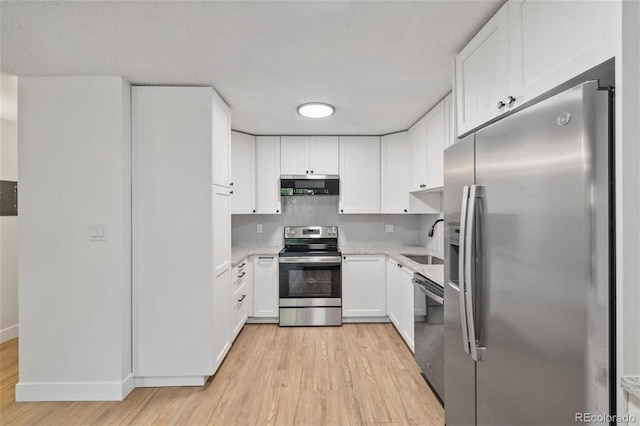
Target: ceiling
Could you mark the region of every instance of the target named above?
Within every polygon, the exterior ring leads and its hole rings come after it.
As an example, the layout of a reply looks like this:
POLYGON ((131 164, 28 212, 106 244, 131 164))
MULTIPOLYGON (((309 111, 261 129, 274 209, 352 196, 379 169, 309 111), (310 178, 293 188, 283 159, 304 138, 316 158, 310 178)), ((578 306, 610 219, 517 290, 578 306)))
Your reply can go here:
POLYGON ((503 4, 505 0, 437 1, 83 1, 3 1, 0 6, 1 71, 20 76, 45 75, 120 75, 133 84, 213 86, 232 108, 232 129, 254 134, 384 134, 407 129, 452 89, 452 58, 503 4), (328 119, 307 119, 296 114, 297 105, 311 101, 323 101, 335 106, 336 114, 328 119))

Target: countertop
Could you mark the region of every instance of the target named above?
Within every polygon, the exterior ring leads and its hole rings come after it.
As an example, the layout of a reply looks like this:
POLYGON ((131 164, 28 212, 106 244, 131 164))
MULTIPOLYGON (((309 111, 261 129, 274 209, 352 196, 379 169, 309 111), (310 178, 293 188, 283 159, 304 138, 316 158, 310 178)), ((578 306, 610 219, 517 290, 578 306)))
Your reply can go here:
POLYGON ((256 255, 261 255, 268 256, 273 255, 277 256, 280 251, 282 250, 283 246, 248 246, 246 247, 232 247, 231 255, 232 261, 232 267, 234 267, 249 256, 256 255))
MULTIPOLYGON (((355 246, 339 246, 343 255, 387 255, 395 261, 414 272, 418 272, 438 284, 444 286, 444 265, 422 265, 407 258, 401 253, 416 255, 431 255, 442 258, 441 254, 429 249, 418 246, 398 246, 359 245, 355 246)), ((250 255, 264 255, 269 256, 278 254, 283 246, 249 246, 245 247, 232 247, 232 268, 250 255)))
POLYGON ((444 265, 423 265, 409 259, 402 255, 402 253, 416 255, 432 255, 436 257, 442 258, 442 254, 420 246, 376 246, 359 245, 355 246, 339 246, 343 255, 386 255, 398 263, 414 272, 418 272, 439 285, 444 286, 444 265))
POLYGON ((620 378, 620 385, 623 389, 629 393, 634 395, 640 399, 640 376, 624 376, 620 378))

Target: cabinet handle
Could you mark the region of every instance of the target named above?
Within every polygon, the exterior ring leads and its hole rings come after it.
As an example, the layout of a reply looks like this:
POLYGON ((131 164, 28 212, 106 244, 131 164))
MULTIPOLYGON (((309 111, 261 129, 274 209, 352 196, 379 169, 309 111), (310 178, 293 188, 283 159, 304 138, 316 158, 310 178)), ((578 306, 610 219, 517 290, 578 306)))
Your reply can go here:
POLYGON ((261 260, 271 260, 274 258, 271 256, 259 256, 258 259, 261 260))
POLYGON ((241 278, 245 276, 246 274, 246 272, 243 272, 236 277, 241 278))
POLYGON ((397 264, 400 269, 401 267, 402 269, 403 265, 399 264, 397 264))
POLYGON ((233 195, 233 190, 229 192, 229 195, 233 195))
POLYGON ((496 104, 497 108, 498 109, 502 109, 505 105, 505 104, 502 100, 498 101, 497 106, 496 104))
POLYGON ((517 100, 512 96, 508 96, 507 99, 506 105, 510 105, 514 103, 517 100))
POLYGON ((246 295, 242 295, 242 297, 236 301, 241 302, 245 299, 246 295))
POLYGON ((240 268, 244 267, 246 264, 245 262, 244 262, 240 264, 239 267, 240 268))
POLYGON ((232 181, 231 183, 230 181, 229 186, 233 186, 234 185, 232 181))

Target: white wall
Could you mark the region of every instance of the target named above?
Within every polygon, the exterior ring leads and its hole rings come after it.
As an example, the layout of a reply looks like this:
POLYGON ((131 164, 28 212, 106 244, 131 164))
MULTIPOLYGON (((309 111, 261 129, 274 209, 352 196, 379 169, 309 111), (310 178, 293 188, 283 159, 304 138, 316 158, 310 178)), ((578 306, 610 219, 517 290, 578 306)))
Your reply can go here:
POLYGON ((120 400, 132 389, 131 360, 131 141, 130 84, 118 77, 26 77, 19 80, 18 116, 20 193, 19 198, 19 303, 20 313, 19 356, 20 368, 16 400, 120 400), (89 226, 96 224, 106 225, 108 241, 89 241, 89 226))
MULTIPOLYGON (((0 221, 0 343, 18 337, 18 283, 17 236, 18 216, 1 216, 0 221)), ((2 102, 2 114, 0 132, 0 180, 17 181, 17 113, 16 109, 17 93, 17 77, 2 73, 0 83, 0 98, 2 102)))
POLYGON ((443 214, 429 214, 427 215, 421 215, 419 221, 419 225, 420 245, 437 252, 442 258, 444 255, 444 222, 439 222, 435 227, 433 237, 428 237, 428 231, 437 219, 443 218, 443 214))

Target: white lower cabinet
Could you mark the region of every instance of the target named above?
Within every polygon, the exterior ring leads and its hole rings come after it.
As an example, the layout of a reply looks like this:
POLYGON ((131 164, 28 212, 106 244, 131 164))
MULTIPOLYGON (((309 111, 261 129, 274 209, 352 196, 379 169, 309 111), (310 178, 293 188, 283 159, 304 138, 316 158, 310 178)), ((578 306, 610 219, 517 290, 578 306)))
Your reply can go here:
POLYGON ((231 337, 233 341, 237 336, 246 322, 249 316, 253 316, 253 273, 252 275, 253 265, 248 258, 243 260, 232 269, 231 286, 231 313, 232 328, 231 337))
POLYGON ((386 312, 386 256, 382 255, 343 255, 342 273, 343 317, 386 317, 386 312))
POLYGON ((414 351, 414 287, 412 283, 413 271, 410 270, 400 265, 392 259, 389 259, 387 265, 387 306, 389 318, 412 351, 414 351))
POLYGON ((279 293, 279 283, 278 256, 255 256, 253 259, 253 316, 257 318, 277 318, 279 315, 279 305, 278 301, 279 293))

